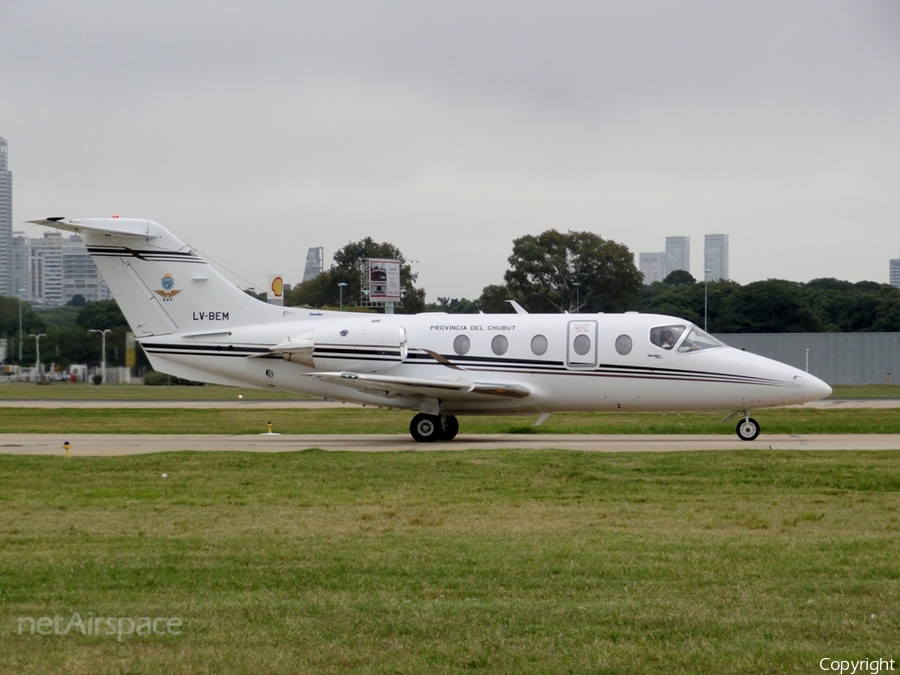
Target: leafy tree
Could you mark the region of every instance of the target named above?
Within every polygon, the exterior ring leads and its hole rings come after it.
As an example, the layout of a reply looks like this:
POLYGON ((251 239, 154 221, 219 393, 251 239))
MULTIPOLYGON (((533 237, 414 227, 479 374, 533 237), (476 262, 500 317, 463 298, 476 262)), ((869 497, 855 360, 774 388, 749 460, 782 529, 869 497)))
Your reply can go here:
POLYGON ((75 294, 65 305, 75 307, 81 307, 86 306, 87 302, 84 296, 80 294, 75 294))
POLYGON ((127 327, 128 323, 115 300, 89 302, 80 310, 76 318, 76 325, 85 329, 103 329, 121 327, 127 327))
POLYGON ((805 284, 805 287, 813 291, 831 291, 846 292, 851 290, 855 287, 851 282, 839 280, 834 278, 818 278, 812 280, 805 284))
MULTIPOLYGON (((515 313, 514 309, 507 300, 512 299, 521 300, 512 294, 506 285, 489 285, 484 288, 481 296, 478 302, 485 313, 515 313)), ((525 309, 530 311, 530 308, 526 306, 525 309)))
POLYGON ((735 282, 726 279, 708 283, 698 283, 667 286, 663 283, 651 285, 657 287, 654 293, 645 292, 641 300, 640 311, 664 314, 680 317, 703 327, 705 316, 709 331, 716 332, 722 330, 721 323, 722 316, 729 308, 732 301, 732 296, 740 286, 735 282))
POLYGON ((464 298, 438 297, 437 302, 426 305, 425 311, 444 312, 455 314, 478 313, 481 309, 480 300, 471 300, 464 298))
POLYGON ((696 283, 697 280, 686 270, 675 270, 667 275, 663 282, 666 286, 678 286, 692 284, 696 283))
POLYGON ((739 288, 729 297, 729 304, 715 329, 720 332, 736 333, 820 332, 823 328, 823 323, 817 313, 811 308, 800 284, 789 281, 771 279, 766 281, 755 282, 739 288))
POLYGON ((39 310, 40 317, 44 320, 48 327, 70 328, 75 326, 76 318, 81 308, 69 305, 64 306, 54 307, 39 310))
POLYGON ((639 297, 642 284, 642 276, 635 266, 633 256, 625 245, 606 240, 591 232, 575 232, 561 233, 555 230, 548 230, 538 235, 527 235, 513 241, 513 253, 508 259, 511 267, 505 274, 506 285, 511 297, 516 299, 531 312, 587 311, 622 311, 635 308, 639 297))
POLYGON ((342 296, 344 306, 359 304, 362 294, 362 283, 368 273, 367 259, 372 258, 395 259, 400 261, 401 305, 397 309, 407 313, 414 313, 423 311, 425 307, 425 291, 415 286, 418 274, 413 272, 402 253, 397 247, 389 243, 376 243, 370 236, 362 240, 350 243, 335 253, 332 267, 318 275, 313 279, 299 284, 285 295, 286 304, 296 306, 327 307, 338 307, 342 296), (340 283, 346 284, 341 292, 340 283))
POLYGON ((30 334, 37 334, 46 332, 46 323, 27 302, 22 302, 17 298, 0 296, 0 337, 8 338, 8 347, 7 362, 18 362, 19 340, 22 339, 23 360, 28 353, 28 343, 35 341, 26 337, 30 334), (20 306, 22 314, 22 334, 19 333, 19 318, 20 306))

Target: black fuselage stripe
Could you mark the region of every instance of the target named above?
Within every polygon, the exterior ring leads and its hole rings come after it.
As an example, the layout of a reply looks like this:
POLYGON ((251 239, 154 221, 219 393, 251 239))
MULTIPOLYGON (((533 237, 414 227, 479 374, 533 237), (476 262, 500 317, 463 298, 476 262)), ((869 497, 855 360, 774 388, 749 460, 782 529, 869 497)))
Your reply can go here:
MULTIPOLYGON (((533 360, 497 359, 484 359, 478 363, 468 362, 466 369, 471 372, 483 372, 532 375, 555 375, 647 380, 791 387, 792 383, 776 380, 735 374, 704 371, 686 371, 635 366, 610 366, 602 363, 599 367, 566 368, 556 361, 535 364, 533 360)), ((230 345, 201 345, 170 343, 141 343, 143 348, 151 354, 244 357, 263 355, 264 358, 282 358, 280 354, 269 354, 269 349, 262 347, 246 347, 230 345)), ((344 350, 327 350, 328 356, 314 352, 314 358, 320 358, 361 362, 392 364, 401 363, 399 352, 373 349, 350 351, 344 350)), ((439 365, 436 363, 427 363, 422 359, 417 359, 419 365, 439 365)))

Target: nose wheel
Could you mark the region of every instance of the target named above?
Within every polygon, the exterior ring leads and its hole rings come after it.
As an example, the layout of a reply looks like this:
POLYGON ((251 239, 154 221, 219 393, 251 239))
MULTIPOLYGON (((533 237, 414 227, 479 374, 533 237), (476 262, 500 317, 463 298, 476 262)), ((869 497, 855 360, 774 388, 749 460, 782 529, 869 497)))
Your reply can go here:
POLYGON ((757 421, 747 416, 738 422, 736 429, 737 436, 743 441, 752 441, 756 439, 760 432, 760 427, 757 421))
POLYGON ((410 424, 410 433, 416 442, 431 442, 439 440, 452 440, 457 434, 459 430, 459 424, 457 418, 452 415, 431 415, 420 413, 413 418, 410 424))

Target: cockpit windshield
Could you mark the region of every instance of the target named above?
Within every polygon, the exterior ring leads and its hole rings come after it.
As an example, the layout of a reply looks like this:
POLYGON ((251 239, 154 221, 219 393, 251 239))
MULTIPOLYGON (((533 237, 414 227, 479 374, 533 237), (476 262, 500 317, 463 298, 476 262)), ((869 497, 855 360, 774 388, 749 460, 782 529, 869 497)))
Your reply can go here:
POLYGON ((724 344, 698 327, 693 326, 677 349, 678 353, 685 353, 723 347, 724 344))

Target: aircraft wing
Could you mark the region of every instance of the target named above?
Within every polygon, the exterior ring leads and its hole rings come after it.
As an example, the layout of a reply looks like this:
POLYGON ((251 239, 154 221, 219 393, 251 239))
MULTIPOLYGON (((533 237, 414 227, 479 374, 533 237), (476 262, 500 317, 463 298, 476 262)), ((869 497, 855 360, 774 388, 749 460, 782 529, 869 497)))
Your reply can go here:
POLYGON ((492 396, 522 398, 529 396, 531 391, 521 385, 478 382, 457 378, 442 378, 426 379, 346 372, 312 372, 303 374, 327 382, 352 388, 365 393, 393 398, 401 396, 424 396, 459 399, 480 399, 485 396, 492 396))

